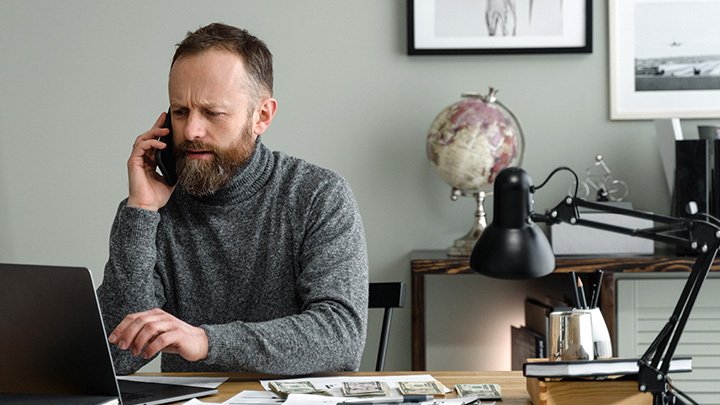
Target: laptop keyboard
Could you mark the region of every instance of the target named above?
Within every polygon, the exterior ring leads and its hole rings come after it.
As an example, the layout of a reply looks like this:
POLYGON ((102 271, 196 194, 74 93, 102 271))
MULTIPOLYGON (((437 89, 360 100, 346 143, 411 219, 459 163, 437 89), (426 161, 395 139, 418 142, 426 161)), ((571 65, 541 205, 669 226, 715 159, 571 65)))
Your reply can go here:
POLYGON ((124 403, 130 401, 136 401, 144 399, 147 399, 155 396, 156 395, 150 393, 144 392, 121 392, 121 397, 124 403))

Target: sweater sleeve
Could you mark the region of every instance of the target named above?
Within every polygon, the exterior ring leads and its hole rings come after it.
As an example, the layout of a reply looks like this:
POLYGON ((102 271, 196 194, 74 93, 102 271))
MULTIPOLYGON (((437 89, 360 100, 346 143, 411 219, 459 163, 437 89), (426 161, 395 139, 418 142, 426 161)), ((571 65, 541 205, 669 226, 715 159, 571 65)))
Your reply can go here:
MULTIPOLYGON (((109 259, 106 265, 102 283, 98 289, 98 298, 102 310, 106 331, 109 335, 126 315, 164 306, 164 297, 162 284, 155 271, 156 255, 155 235, 160 218, 160 213, 125 206, 125 200, 119 207, 111 230, 109 259)), ((114 345, 110 345, 117 374, 131 374, 148 362, 141 357, 134 357, 127 351, 121 351, 114 345)))
POLYGON ((210 344, 208 356, 204 361, 229 367, 275 374, 290 374, 297 375, 325 371, 356 371, 359 367, 366 337, 368 293, 368 265, 365 236, 358 208, 349 185, 343 180, 323 185, 314 191, 307 210, 299 248, 299 270, 296 283, 302 311, 298 314, 262 322, 236 322, 219 325, 202 325, 208 334, 210 344))

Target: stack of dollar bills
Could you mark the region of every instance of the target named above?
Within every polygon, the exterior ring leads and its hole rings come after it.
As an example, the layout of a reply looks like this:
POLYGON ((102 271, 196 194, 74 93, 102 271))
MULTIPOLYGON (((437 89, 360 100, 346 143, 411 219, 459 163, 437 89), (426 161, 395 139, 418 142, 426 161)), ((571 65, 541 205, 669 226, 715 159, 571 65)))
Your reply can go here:
POLYGON ((398 382, 398 389, 402 395, 423 395, 444 396, 445 392, 445 387, 439 381, 415 381, 413 382, 398 382))
POLYGON ((332 396, 332 393, 326 390, 316 388, 310 381, 281 382, 272 381, 268 383, 270 389, 279 395, 283 398, 287 398, 288 394, 314 394, 332 396))
POLYGON ((348 396, 360 397, 369 396, 384 396, 388 395, 389 389, 387 384, 383 382, 373 381, 369 381, 365 382, 342 382, 342 389, 343 395, 348 396))
POLYGON ((457 384, 455 387, 458 397, 474 397, 479 399, 498 400, 502 400, 501 390, 500 386, 496 384, 457 384))

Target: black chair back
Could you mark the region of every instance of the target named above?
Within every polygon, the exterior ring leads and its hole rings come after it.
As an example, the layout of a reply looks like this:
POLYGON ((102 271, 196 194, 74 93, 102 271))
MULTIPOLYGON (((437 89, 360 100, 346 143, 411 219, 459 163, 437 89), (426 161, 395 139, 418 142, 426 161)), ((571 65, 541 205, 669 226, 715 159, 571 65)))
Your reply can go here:
POLYGON ((384 308, 384 315, 376 366, 376 371, 384 371, 385 360, 387 352, 387 346, 392 318, 392 314, 393 308, 404 308, 406 292, 406 284, 403 282, 379 282, 377 283, 369 283, 369 308, 384 308))

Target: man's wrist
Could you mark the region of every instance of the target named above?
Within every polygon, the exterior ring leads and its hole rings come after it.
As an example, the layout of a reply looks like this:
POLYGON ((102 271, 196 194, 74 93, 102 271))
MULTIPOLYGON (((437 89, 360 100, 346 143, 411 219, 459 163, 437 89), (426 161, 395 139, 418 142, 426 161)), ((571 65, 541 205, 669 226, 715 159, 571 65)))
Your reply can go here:
POLYGON ((200 360, 204 360, 207 359, 209 352, 209 338, 207 334, 207 331, 203 328, 198 328, 200 329, 203 341, 204 350, 204 354, 202 355, 200 360))
POLYGON ((159 211, 159 207, 149 204, 144 204, 135 200, 131 197, 129 197, 126 204, 129 207, 147 210, 152 211, 159 211))
POLYGON ((203 360, 207 360, 211 357, 210 336, 211 332, 212 331, 208 330, 208 325, 200 325, 199 328, 203 331, 203 335, 205 338, 205 356, 201 359, 203 360))

